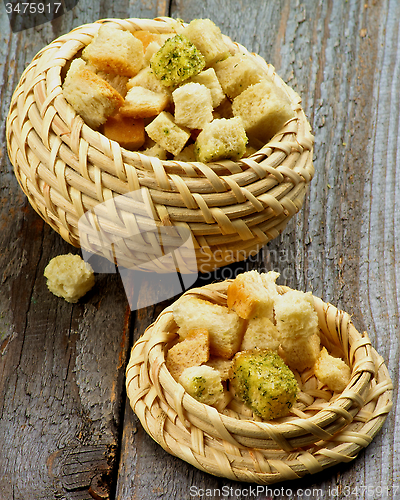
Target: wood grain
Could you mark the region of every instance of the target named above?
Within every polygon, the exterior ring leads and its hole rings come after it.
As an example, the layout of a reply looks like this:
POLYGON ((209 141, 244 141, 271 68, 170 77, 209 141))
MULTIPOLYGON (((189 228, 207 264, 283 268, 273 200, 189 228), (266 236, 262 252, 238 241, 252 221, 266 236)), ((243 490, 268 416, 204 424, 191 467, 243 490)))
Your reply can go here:
MULTIPOLYGON (((315 135, 315 176, 303 210, 290 222, 284 233, 251 259, 198 277, 197 285, 232 277, 245 269, 275 269, 281 273, 280 283, 311 292, 351 313, 357 329, 367 331, 375 348, 385 359, 394 382, 399 377, 400 223, 400 159, 398 154, 400 77, 400 3, 396 0, 204 0, 151 0, 114 2, 79 0, 75 8, 51 23, 12 34, 3 4, 0 8, 0 135, 0 282, 0 500, 84 499, 105 498, 123 500, 140 499, 245 498, 248 485, 210 476, 169 455, 147 436, 130 407, 124 392, 124 371, 131 345, 172 299, 146 307, 173 292, 169 281, 132 273, 125 281, 126 291, 118 274, 98 274, 95 288, 77 305, 68 304, 48 293, 42 271, 53 256, 73 250, 31 210, 15 179, 6 153, 5 122, 10 99, 21 73, 39 49, 58 36, 79 25, 108 17, 152 17, 170 15, 188 21, 197 17, 210 17, 224 32, 274 65, 281 77, 300 94, 315 135)), ((345 499, 398 498, 399 460, 397 450, 399 401, 396 387, 393 408, 381 432, 357 459, 309 477, 256 493, 252 498, 311 499, 345 499)))

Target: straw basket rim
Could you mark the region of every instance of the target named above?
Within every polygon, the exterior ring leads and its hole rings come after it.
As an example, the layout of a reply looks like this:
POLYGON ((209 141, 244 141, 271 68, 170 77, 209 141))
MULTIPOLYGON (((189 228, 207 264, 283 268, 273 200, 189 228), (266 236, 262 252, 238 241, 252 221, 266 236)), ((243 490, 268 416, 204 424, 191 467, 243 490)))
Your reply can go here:
MULTIPOLYGON (((267 422, 257 418, 243 416, 232 411, 221 412, 215 408, 201 403, 189 395, 180 384, 175 381, 165 366, 165 352, 177 329, 173 316, 173 305, 167 307, 134 344, 126 372, 126 387, 131 406, 147 433, 169 453, 177 456, 205 472, 233 480, 269 484, 298 478, 321 471, 336 464, 353 460, 361 450, 369 444, 382 427, 392 405, 392 385, 388 371, 383 359, 373 348, 366 332, 360 334, 354 326, 349 315, 314 296, 321 334, 321 341, 329 350, 341 348, 351 368, 351 379, 343 393, 333 393, 325 387, 300 392, 300 404, 288 417, 267 422)), ((184 300, 185 296, 192 295, 221 304, 226 304, 226 289, 231 280, 220 282, 189 290, 177 300, 184 300)), ((278 287, 279 293, 289 291, 289 287, 278 287)), ((309 372, 304 377, 313 377, 309 372)))
MULTIPOLYGON (((66 65, 86 45, 91 41, 102 24, 107 23, 120 29, 160 32, 176 32, 180 23, 170 18, 132 19, 105 19, 77 27, 56 39, 38 53, 23 73, 11 101, 6 127, 8 153, 20 186, 39 215, 71 245, 84 247, 126 267, 132 261, 137 262, 136 268, 147 271, 168 272, 156 257, 159 248, 144 238, 140 245, 129 236, 133 226, 145 233, 146 225, 132 206, 126 215, 112 200, 135 191, 142 191, 142 211, 160 227, 178 227, 187 229, 192 238, 198 269, 202 272, 245 259, 283 231, 289 221, 301 208, 310 183, 314 175, 313 156, 314 139, 298 94, 281 79, 271 64, 224 35, 232 53, 242 52, 251 56, 291 101, 295 114, 273 138, 253 154, 236 162, 226 160, 213 163, 186 162, 160 159, 124 149, 116 142, 108 139, 99 131, 91 129, 64 99, 61 84, 66 65), (84 238, 80 237, 78 224, 81 217, 87 212, 94 213, 91 230, 84 238), (95 207, 107 201, 112 205, 105 216, 97 214, 95 207)), ((194 269, 189 263, 187 269, 194 269)))

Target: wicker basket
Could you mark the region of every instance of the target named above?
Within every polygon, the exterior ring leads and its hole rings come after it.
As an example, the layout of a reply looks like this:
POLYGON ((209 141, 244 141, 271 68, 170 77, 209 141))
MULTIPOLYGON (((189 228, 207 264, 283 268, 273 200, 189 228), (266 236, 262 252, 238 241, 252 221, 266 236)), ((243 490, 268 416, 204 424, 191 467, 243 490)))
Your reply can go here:
MULTIPOLYGON (((134 345, 127 369, 127 391, 131 405, 147 433, 168 452, 179 457, 205 472, 235 480, 266 484, 292 479, 315 473, 341 462, 352 461, 361 449, 367 446, 382 426, 391 407, 392 384, 382 357, 373 349, 366 333, 362 335, 355 329, 348 314, 315 297, 315 306, 318 313, 322 344, 332 353, 340 353, 352 369, 351 379, 343 393, 333 394, 317 381, 311 370, 301 374, 301 391, 298 401, 288 417, 266 422, 252 416, 251 412, 235 400, 219 411, 192 398, 172 377, 166 367, 164 354, 169 342, 176 337, 177 326, 174 321, 171 307, 167 308, 134 345)), ((227 281, 191 290, 185 293, 226 305, 227 281)), ((288 288, 279 287, 279 292, 284 293, 288 288)))
MULTIPOLYGON (((158 258, 160 251, 160 240, 147 235, 150 220, 158 228, 178 227, 192 237, 196 266, 203 271, 242 260, 282 232, 290 218, 301 208, 308 185, 313 176, 313 137, 301 106, 299 96, 276 75, 274 68, 257 55, 251 54, 289 98, 297 115, 273 139, 255 154, 238 162, 226 161, 208 164, 165 161, 126 150, 85 124, 64 99, 61 86, 67 64, 92 40, 102 23, 109 23, 116 28, 166 33, 173 31, 179 23, 169 18, 154 19, 117 19, 103 20, 79 27, 54 41, 39 52, 24 72, 13 96, 7 121, 7 139, 9 155, 19 182, 34 209, 68 242, 75 246, 81 246, 123 265, 147 271, 170 272, 158 258), (78 221, 86 212, 93 214, 88 220, 91 228, 81 242, 78 221), (125 197, 119 207, 114 201, 115 197, 140 191, 140 202, 125 197), (96 212, 93 208, 108 201, 107 210, 96 212)), ((232 51, 248 51, 225 37, 232 51)), ((194 267, 192 262, 180 264, 183 272, 194 267)))

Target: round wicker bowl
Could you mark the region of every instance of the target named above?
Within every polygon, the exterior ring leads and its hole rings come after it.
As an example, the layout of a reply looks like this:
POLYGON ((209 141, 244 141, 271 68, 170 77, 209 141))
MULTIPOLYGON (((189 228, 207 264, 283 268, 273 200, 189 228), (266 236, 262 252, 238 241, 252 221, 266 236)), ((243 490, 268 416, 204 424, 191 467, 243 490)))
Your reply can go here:
MULTIPOLYGON (((191 238, 191 251, 183 256, 178 268, 183 272, 206 271, 246 258, 282 232, 288 221, 302 206, 307 187, 313 176, 313 138, 298 95, 281 80, 273 68, 259 56, 252 54, 264 70, 289 97, 296 114, 271 141, 254 154, 237 162, 227 161, 206 164, 164 161, 125 149, 85 124, 63 97, 61 85, 68 63, 90 42, 103 23, 131 31, 142 30, 165 33, 174 31, 179 24, 171 18, 154 19, 107 19, 79 27, 52 42, 38 53, 23 74, 13 96, 7 121, 7 136, 8 152, 20 185, 37 213, 70 244, 83 247, 121 265, 146 271, 171 272, 159 257, 191 238), (180 232, 166 252, 156 230, 163 228, 178 227, 180 232), (85 213, 89 214, 84 238, 80 237, 79 220, 85 213), (139 192, 140 197, 123 196, 121 203, 117 204, 118 195, 139 192), (106 209, 96 211, 94 207, 107 202, 106 209)), ((247 50, 225 37, 233 52, 247 50)))
MULTIPOLYGON (((317 381, 311 370, 301 374, 301 393, 289 416, 268 422, 252 416, 251 412, 235 400, 219 411, 192 398, 172 377, 165 365, 165 352, 177 329, 171 307, 167 308, 134 345, 127 369, 126 386, 131 405, 147 433, 168 452, 179 457, 205 472, 235 480, 266 484, 292 479, 315 473, 339 463, 352 461, 361 449, 367 446, 381 428, 392 405, 392 383, 382 357, 373 349, 366 333, 362 335, 355 329, 348 314, 315 297, 315 306, 318 313, 321 342, 330 352, 342 355, 351 368, 351 379, 343 393, 333 393, 317 381)), ((185 292, 226 306, 226 292, 230 279, 222 282, 185 292)), ((279 293, 285 293, 289 288, 279 286, 279 293)))

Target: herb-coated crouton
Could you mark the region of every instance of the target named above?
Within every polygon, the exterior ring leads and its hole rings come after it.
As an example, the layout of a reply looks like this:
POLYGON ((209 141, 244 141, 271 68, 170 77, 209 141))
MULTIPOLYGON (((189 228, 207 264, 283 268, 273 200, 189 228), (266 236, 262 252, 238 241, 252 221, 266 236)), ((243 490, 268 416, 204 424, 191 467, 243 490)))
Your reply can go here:
POLYGON ((191 82, 178 87, 172 94, 175 110, 174 114, 176 123, 192 129, 202 129, 205 125, 213 120, 213 110, 211 92, 207 87, 198 83, 191 82))
POLYGON ((205 64, 204 59, 202 55, 192 42, 190 42, 185 36, 177 35, 172 38, 168 39, 164 44, 152 57, 150 61, 150 66, 152 70, 162 83, 168 87, 176 86, 191 77, 196 75, 204 68, 205 64))
POLYGON ((212 405, 216 404, 223 397, 224 393, 220 375, 218 371, 209 366, 202 365, 188 368, 185 369, 179 378, 179 382, 189 394, 203 404, 212 405))
POLYGON ((212 355, 229 359, 236 353, 242 340, 244 325, 244 321, 237 314, 226 307, 206 301, 196 297, 192 297, 188 296, 176 303, 173 309, 174 318, 180 329, 180 334, 184 334, 190 330, 196 328, 205 328, 209 332, 210 340, 210 352, 212 355))
POLYGON ((282 339, 293 340, 300 338, 308 338, 318 332, 318 316, 314 307, 313 298, 311 292, 304 292, 296 290, 289 290, 289 291, 277 297, 275 301, 274 309, 277 328, 281 335, 282 339))
POLYGON ((283 126, 287 121, 295 116, 293 109, 289 100, 285 93, 278 87, 268 80, 264 80, 259 83, 252 85, 245 90, 233 100, 232 106, 233 116, 241 116, 247 135, 252 138, 255 138, 265 143, 269 141, 283 126))
POLYGON ((266 420, 282 417, 287 415, 296 400, 299 388, 293 373, 278 354, 269 350, 256 350, 242 351, 236 354, 233 360, 230 378, 230 382, 237 397, 243 401, 257 415, 266 420))
POLYGON ((86 62, 79 58, 73 60, 67 73, 63 85, 63 95, 68 102, 90 127, 96 129, 108 119, 123 103, 123 98, 113 87, 97 74, 86 68, 86 62))
POLYGON ((209 360, 209 336, 207 330, 203 329, 197 329, 190 331, 183 341, 176 344, 168 350, 166 357, 166 366, 176 381, 184 370, 184 369, 194 366, 198 366, 209 360))
POLYGON ((49 262, 44 271, 44 275, 47 279, 47 285, 50 291, 55 295, 59 297, 63 297, 67 302, 75 303, 92 288, 95 282, 94 274, 91 266, 87 263, 78 255, 68 254, 55 257, 49 262))
POLYGON ((163 111, 148 125, 144 128, 149 136, 153 140, 167 151, 174 155, 179 154, 184 147, 190 136, 190 133, 184 128, 180 127, 175 123, 174 118, 170 113, 163 111))
POLYGON ((132 77, 142 68, 144 59, 143 43, 128 31, 122 30, 105 25, 102 25, 91 43, 85 47, 82 53, 82 57, 101 70, 110 73, 132 77))
POLYGON ((333 391, 342 392, 350 381, 351 375, 351 368, 341 359, 330 355, 327 351, 325 347, 323 347, 320 353, 320 355, 314 366, 315 377, 333 391))
POLYGON ((202 54, 204 58, 206 66, 210 66, 219 61, 225 59, 230 55, 228 46, 223 39, 220 29, 209 19, 195 19, 190 22, 188 26, 185 27, 181 34, 187 37, 197 48, 202 54))
POLYGON ((320 352, 320 338, 317 332, 309 337, 301 338, 297 338, 293 340, 289 339, 282 340, 282 346, 283 358, 290 368, 298 370, 300 372, 313 367, 319 356, 320 352))
POLYGON ((228 119, 215 119, 210 123, 205 126, 196 139, 195 148, 196 158, 201 162, 205 163, 225 159, 237 160, 241 158, 246 151, 247 137, 242 123, 239 117, 228 119))

